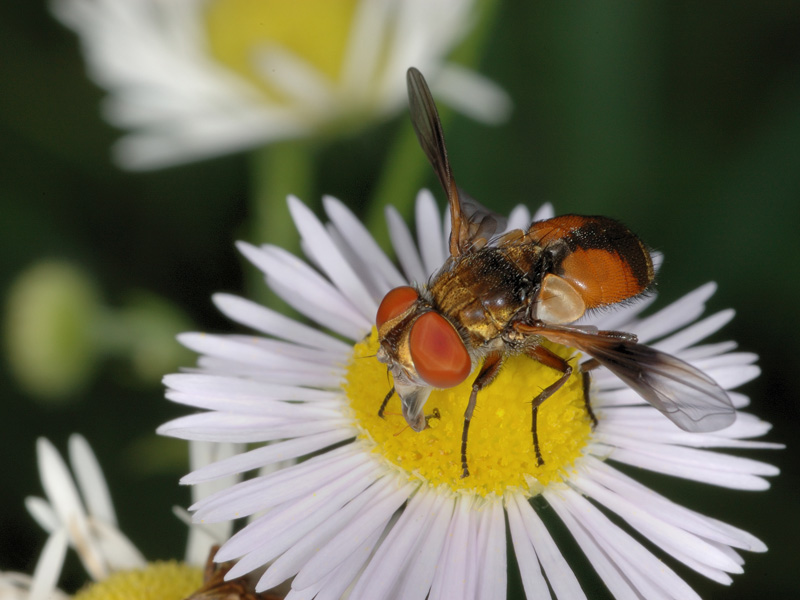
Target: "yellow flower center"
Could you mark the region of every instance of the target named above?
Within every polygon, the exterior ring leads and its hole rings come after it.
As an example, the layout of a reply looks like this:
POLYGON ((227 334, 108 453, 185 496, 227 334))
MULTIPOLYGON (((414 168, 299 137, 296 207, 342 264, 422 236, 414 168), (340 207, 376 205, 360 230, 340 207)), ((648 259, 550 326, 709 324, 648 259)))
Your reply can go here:
POLYGON ((202 569, 174 561, 149 563, 144 569, 118 572, 111 575, 104 580, 85 587, 74 596, 74 600, 182 600, 191 594, 201 586, 203 581, 202 569))
MULTIPOLYGON (((420 479, 435 487, 444 484, 456 491, 469 491, 484 496, 494 493, 500 495, 510 488, 522 489, 532 494, 537 492, 538 484, 543 485, 563 479, 591 435, 591 424, 585 402, 582 377, 575 358, 568 360, 573 367, 573 374, 562 387, 539 407, 537 419, 538 438, 544 464, 538 467, 531 432, 532 413, 531 401, 543 389, 558 379, 559 373, 523 355, 509 356, 494 382, 478 394, 477 405, 470 424, 467 452, 470 477, 461 479, 461 444, 464 415, 476 371, 463 383, 453 388, 433 391, 424 408, 428 416, 436 409, 440 417, 429 419, 429 428, 417 433, 405 425, 398 396, 394 394, 386 408, 384 420, 377 415, 380 404, 393 385, 386 367, 374 358, 378 348, 377 335, 374 327, 371 336, 355 345, 353 358, 348 367, 344 388, 364 440, 370 440, 375 443, 374 451, 407 473, 410 478, 420 479)), ((570 349, 545 342, 546 346, 565 359, 573 355, 570 349)))
POLYGON ((275 101, 285 101, 275 89, 271 89, 259 72, 257 65, 259 52, 277 46, 304 60, 321 74, 333 81, 339 79, 356 6, 356 0, 304 0, 297 2, 282 0, 213 0, 208 3, 206 13, 206 27, 211 54, 220 62, 254 84, 275 101))

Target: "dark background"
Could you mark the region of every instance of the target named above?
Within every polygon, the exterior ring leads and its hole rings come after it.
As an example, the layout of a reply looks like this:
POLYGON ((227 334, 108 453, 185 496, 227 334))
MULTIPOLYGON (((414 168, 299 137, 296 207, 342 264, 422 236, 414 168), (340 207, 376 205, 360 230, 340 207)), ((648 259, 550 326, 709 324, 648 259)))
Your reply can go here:
MULTIPOLYGON (((502 212, 519 203, 553 202, 558 212, 603 214, 621 219, 666 256, 658 287, 662 305, 712 279, 720 284, 710 309, 737 308, 737 317, 719 336, 761 356, 762 377, 743 388, 752 398, 752 411, 775 425, 768 439, 788 444, 787 450, 745 453, 782 468, 768 492, 739 492, 643 475, 647 483, 676 500, 756 534, 771 548, 763 555, 746 554, 745 573, 729 589, 693 576, 686 568, 669 563, 707 598, 793 597, 797 594, 796 540, 800 538, 797 450, 793 443, 800 420, 795 384, 800 367, 797 269, 800 240, 800 5, 794 1, 705 3, 685 1, 635 3, 507 3, 500 7, 477 68, 508 91, 516 106, 510 122, 495 129, 446 113, 448 144, 459 183, 480 201, 502 212)), ((101 120, 97 105, 104 94, 86 78, 76 38, 50 18, 43 3, 13 0, 0 4, 0 293, 4 296, 15 275, 40 258, 63 257, 81 264, 96 277, 109 304, 123 303, 133 289, 150 290, 175 303, 204 331, 229 329, 208 300, 213 291, 242 291, 246 272, 231 242, 246 235, 248 172, 244 154, 146 174, 123 173, 109 162, 109 147, 119 134, 101 120)), ((150 559, 182 555, 184 527, 171 515, 170 506, 187 503, 188 491, 175 485, 185 466, 162 457, 180 456, 182 444, 155 440, 154 427, 183 411, 163 400, 161 386, 140 384, 123 364, 107 360, 88 389, 72 402, 54 406, 29 398, 18 388, 5 361, 0 362, 0 454, 4 479, 0 499, 0 569, 31 571, 46 537, 23 510, 23 497, 42 493, 36 470, 35 438, 46 435, 64 452, 69 432, 82 432, 94 447, 109 480, 123 529, 150 559)), ((410 123, 404 116, 320 149, 316 195, 329 192, 361 211, 369 199, 391 140, 410 123)), ((72 556, 63 583, 67 589, 81 581, 81 570, 72 556)), ((432 174, 422 183, 438 190, 432 174)))

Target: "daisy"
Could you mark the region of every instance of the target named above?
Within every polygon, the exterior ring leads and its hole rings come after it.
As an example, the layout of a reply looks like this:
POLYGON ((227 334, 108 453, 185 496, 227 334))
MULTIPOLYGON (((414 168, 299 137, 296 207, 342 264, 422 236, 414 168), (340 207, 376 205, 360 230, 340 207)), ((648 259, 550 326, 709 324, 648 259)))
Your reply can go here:
MULTIPOLYGON (((248 518, 248 523, 223 545, 215 560, 239 560, 228 575, 233 578, 266 567, 256 589, 261 590, 291 579, 291 598, 415 598, 506 598, 508 560, 517 561, 527 597, 584 598, 585 594, 539 514, 546 505, 560 518, 612 594, 624 598, 695 598, 697 594, 643 542, 708 578, 726 585, 743 569, 739 551, 764 552, 765 545, 747 532, 674 503, 615 468, 615 462, 735 490, 763 490, 776 467, 711 450, 718 448, 774 448, 778 445, 750 440, 769 431, 770 425, 742 411, 732 427, 713 433, 684 433, 604 368, 592 370, 588 393, 577 374, 540 407, 538 429, 544 465, 538 467, 530 437, 530 392, 553 382, 552 371, 527 358, 509 359, 499 377, 480 394, 469 437, 470 477, 461 479, 460 440, 469 384, 433 392, 425 407, 437 409, 426 430, 417 433, 406 427, 396 396, 390 399, 382 420, 377 411, 392 384, 378 359, 374 320, 378 304, 388 289, 411 282, 425 282, 445 261, 449 228, 428 191, 422 191, 416 205, 417 244, 396 211, 387 211, 392 244, 401 267, 397 269, 360 222, 337 199, 323 199, 329 222, 323 223, 295 197, 288 202, 310 264, 273 245, 238 247, 264 274, 271 289, 318 327, 300 323, 247 300, 222 293, 213 300, 229 318, 258 332, 254 335, 184 334, 180 341, 201 355, 196 369, 166 377, 168 399, 203 411, 163 424, 159 433, 191 440, 253 444, 251 450, 191 472, 181 481, 194 485, 251 471, 291 458, 298 464, 248 479, 191 506, 198 524, 248 518), (506 555, 506 522, 512 538, 513 558, 506 555), (586 392, 598 424, 587 413, 586 392)), ((652 295, 587 321, 603 329, 623 330, 702 369, 728 391, 759 375, 753 354, 735 351, 733 342, 700 344, 732 318, 732 310, 701 318, 715 285, 709 283, 647 318, 638 316, 653 300, 652 295)), ((527 209, 519 207, 510 214, 509 228, 524 228, 531 220, 527 209)), ((576 367, 586 359, 554 344, 552 348, 576 367)), ((749 404, 746 395, 728 392, 738 410, 749 404)), ((553 216, 547 205, 533 215, 536 220, 553 216)))
POLYGON ((157 168, 256 147, 273 141, 327 133, 384 118, 398 111, 405 103, 405 69, 413 63, 427 72, 438 97, 461 112, 489 123, 505 117, 511 104, 503 91, 473 72, 445 61, 446 54, 467 35, 479 18, 475 0, 305 0, 301 4, 261 0, 52 0, 53 13, 80 36, 90 76, 109 93, 104 109, 107 120, 128 132, 113 149, 118 164, 129 169, 157 168))
MULTIPOLYGON (((69 546, 75 550, 91 580, 97 583, 86 588, 77 596, 87 600, 106 597, 112 593, 127 597, 141 586, 156 595, 135 596, 144 599, 148 597, 179 600, 200 586, 202 579, 200 565, 204 564, 212 546, 229 536, 231 530, 224 524, 213 527, 191 527, 186 562, 180 563, 175 561, 148 563, 132 542, 119 529, 108 487, 96 457, 84 437, 74 434, 69 439, 69 452, 72 474, 51 442, 43 438, 38 439, 37 452, 40 475, 46 498, 26 497, 26 507, 37 522, 48 532, 49 536, 32 576, 20 573, 0 573, 0 598, 27 600, 58 600, 69 597, 56 587, 69 546)), ((196 468, 228 457, 242 449, 237 445, 192 443, 190 447, 190 463, 196 468)), ((236 476, 194 489, 193 498, 197 500, 221 487, 233 485, 237 480, 236 476)))

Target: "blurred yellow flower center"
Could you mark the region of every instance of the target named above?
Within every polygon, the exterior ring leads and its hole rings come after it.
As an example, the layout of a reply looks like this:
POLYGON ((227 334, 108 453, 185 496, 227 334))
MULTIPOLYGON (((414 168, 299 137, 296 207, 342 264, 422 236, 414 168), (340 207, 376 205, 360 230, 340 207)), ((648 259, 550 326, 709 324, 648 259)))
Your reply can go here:
POLYGON ((356 6, 356 0, 304 0, 297 2, 282 0, 210 0, 206 10, 206 25, 210 51, 217 60, 255 84, 274 100, 284 100, 276 90, 269 87, 258 68, 259 54, 277 47, 292 54, 308 63, 317 71, 334 82, 339 79, 356 6))
POLYGON ((199 588, 203 581, 202 569, 174 561, 149 563, 144 569, 118 572, 99 582, 87 586, 74 595, 73 600, 183 600, 199 588))
MULTIPOLYGON (((456 491, 470 491, 484 496, 493 493, 500 495, 508 488, 521 488, 535 494, 536 482, 542 485, 564 478, 591 435, 591 423, 585 404, 582 378, 575 359, 571 359, 573 374, 561 389, 539 407, 537 428, 544 465, 537 466, 531 431, 531 400, 544 388, 558 379, 557 372, 525 356, 509 356, 496 380, 478 394, 476 408, 470 425, 467 453, 470 477, 461 479, 461 443, 464 411, 467 405, 475 372, 456 388, 433 391, 424 408, 429 416, 436 408, 440 417, 429 419, 429 429, 417 433, 407 426, 401 412, 400 400, 395 394, 387 405, 384 420, 377 415, 381 402, 393 385, 385 367, 374 358, 379 345, 374 327, 371 336, 355 346, 344 386, 363 438, 375 442, 375 452, 407 472, 410 478, 419 478, 434 486, 444 484, 456 491)), ((567 359, 573 353, 565 347, 549 344, 549 348, 567 359)))

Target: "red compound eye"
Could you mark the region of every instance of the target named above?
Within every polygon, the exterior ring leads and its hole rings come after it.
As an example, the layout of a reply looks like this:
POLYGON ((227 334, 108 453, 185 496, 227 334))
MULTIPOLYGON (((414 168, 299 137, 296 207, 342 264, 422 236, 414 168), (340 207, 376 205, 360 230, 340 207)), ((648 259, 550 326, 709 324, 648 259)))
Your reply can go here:
POLYGON ((382 301, 378 309, 376 319, 376 324, 378 328, 388 321, 404 313, 419 297, 417 290, 409 286, 403 286, 392 289, 388 292, 382 301))
POLYGON ((410 352, 416 371, 425 382, 436 388, 449 388, 458 385, 469 375, 471 368, 471 361, 463 341, 451 323, 438 313, 430 312, 424 314, 415 321, 410 332, 409 344, 410 352))

